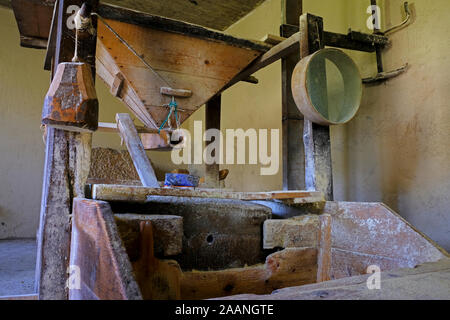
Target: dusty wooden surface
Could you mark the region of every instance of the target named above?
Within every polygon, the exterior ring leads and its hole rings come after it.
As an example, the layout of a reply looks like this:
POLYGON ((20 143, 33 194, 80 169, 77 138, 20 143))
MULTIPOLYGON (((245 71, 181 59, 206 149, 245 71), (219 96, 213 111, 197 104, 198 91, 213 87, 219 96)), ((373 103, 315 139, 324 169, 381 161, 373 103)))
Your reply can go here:
MULTIPOLYGON (((302 115, 298 110, 292 97, 291 84, 292 72, 300 58, 298 50, 299 41, 297 31, 296 42, 297 49, 290 54, 281 59, 282 67, 281 75, 282 79, 282 138, 283 190, 305 189, 304 176, 304 151, 301 134, 303 126, 302 115)), ((298 26, 299 22, 298 18, 302 13, 302 1, 296 0, 286 0, 282 2, 282 16, 283 24, 280 28, 280 34, 284 40, 296 34, 286 25, 293 26, 298 26)))
POLYGON ((118 299, 125 299, 130 300, 141 299, 141 294, 133 276, 132 267, 118 232, 114 218, 108 203, 80 198, 75 198, 72 222, 72 234, 70 255, 71 275, 68 282, 71 286, 69 293, 69 299, 73 300, 88 299, 101 299, 105 300, 118 299), (77 275, 78 271, 81 278, 77 289, 77 275))
POLYGON ((159 188, 159 184, 155 174, 154 170, 146 153, 144 147, 133 122, 129 114, 124 113, 120 113, 116 115, 117 126, 121 136, 125 143, 143 186, 157 188, 159 188))
POLYGON ((226 199, 245 200, 271 200, 276 199, 280 200, 296 198, 298 203, 318 202, 323 200, 323 193, 315 191, 304 191, 298 190, 280 191, 258 192, 237 192, 209 189, 187 188, 153 188, 137 186, 113 185, 106 185, 98 184, 93 186, 93 198, 99 200, 134 201, 141 202, 146 200, 148 196, 167 196, 192 197, 226 199))
MULTIPOLYGON (((205 131, 211 129, 215 129, 220 130, 221 126, 221 95, 217 95, 208 102, 205 107, 205 131)), ((212 188, 219 188, 219 163, 212 163, 210 164, 205 164, 205 186, 212 188)), ((222 146, 219 144, 224 142, 222 141, 214 141, 210 142, 205 142, 205 148, 212 144, 218 146, 211 154, 212 157, 216 157, 216 151, 222 150, 222 146)))
POLYGON ((222 299, 239 300, 270 300, 274 299, 287 300, 439 300, 437 299, 446 300, 450 299, 449 283, 450 283, 450 259, 446 258, 436 262, 426 263, 413 269, 408 268, 391 271, 382 272, 380 276, 380 289, 369 290, 367 286, 367 282, 369 275, 364 275, 351 277, 314 284, 281 289, 269 295, 255 295, 247 294, 227 297, 222 299))

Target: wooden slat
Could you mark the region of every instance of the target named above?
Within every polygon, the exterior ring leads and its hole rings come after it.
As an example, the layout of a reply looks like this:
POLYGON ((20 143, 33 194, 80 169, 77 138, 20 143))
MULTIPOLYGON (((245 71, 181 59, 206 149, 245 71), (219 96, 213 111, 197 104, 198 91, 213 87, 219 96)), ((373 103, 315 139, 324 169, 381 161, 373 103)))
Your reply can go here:
MULTIPOLYGON (((119 133, 118 126, 117 128, 117 123, 99 122, 97 131, 101 132, 112 133, 119 133)), ((154 129, 141 126, 135 126, 136 129, 138 133, 158 134, 158 129, 154 129)), ((164 133, 170 134, 170 130, 161 130, 161 132, 166 132, 164 133)))
MULTIPOLYGON (((304 176, 304 150, 302 147, 302 138, 299 132, 301 132, 303 127, 303 116, 299 111, 292 97, 291 81, 293 71, 300 58, 298 49, 290 54, 285 56, 281 59, 282 69, 281 71, 282 85, 282 175, 283 190, 288 190, 305 189, 304 176)), ((282 10, 283 24, 280 28, 280 35, 286 38, 290 37, 295 33, 291 30, 298 25, 299 21, 298 17, 302 14, 302 1, 296 0, 283 0, 282 5, 282 10)))
MULTIPOLYGON (((304 119, 303 136, 305 152, 305 186, 307 190, 318 190, 324 192, 326 200, 333 200, 333 194, 331 152, 330 129, 328 126, 323 126, 312 123, 309 119, 304 119)), ((300 57, 303 58, 321 49, 325 46, 323 39, 323 18, 308 14, 303 14, 300 18, 300 57)), ((323 71, 320 76, 326 77, 325 72, 325 65, 323 65, 323 71)), ((327 81, 323 80, 324 84, 327 81)))
POLYGON ((250 66, 240 73, 229 82, 226 87, 227 88, 240 81, 247 78, 254 73, 259 70, 269 65, 283 57, 292 53, 298 50, 299 42, 299 33, 296 33, 287 39, 272 48, 254 61, 250 66))
POLYGON ((93 185, 93 199, 111 201, 115 200, 124 201, 137 201, 139 202, 146 201, 147 197, 152 195, 163 196, 193 197, 210 198, 230 199, 241 200, 258 200, 291 199, 296 198, 301 199, 305 202, 316 202, 324 200, 322 192, 313 191, 302 191, 298 190, 292 191, 253 192, 237 192, 208 189, 180 188, 150 188, 139 186, 111 185, 101 184, 93 185))
MULTIPOLYGON (((216 129, 220 130, 221 116, 221 95, 217 95, 207 103, 205 109, 205 132, 209 129, 216 129)), ((205 164, 205 186, 213 188, 219 188, 219 163, 214 163, 212 164, 205 164)), ((215 150, 214 153, 217 151, 222 150, 222 146, 219 146, 218 150, 215 150)), ((205 147, 207 147, 211 142, 205 142, 205 147)), ((215 140, 214 143, 218 143, 215 140)))
POLYGON ((137 172, 140 178, 143 185, 148 187, 159 188, 159 184, 158 182, 152 166, 146 154, 142 143, 140 139, 137 131, 131 118, 129 114, 117 114, 116 117, 118 128, 122 138, 124 139, 126 145, 134 164, 137 172))

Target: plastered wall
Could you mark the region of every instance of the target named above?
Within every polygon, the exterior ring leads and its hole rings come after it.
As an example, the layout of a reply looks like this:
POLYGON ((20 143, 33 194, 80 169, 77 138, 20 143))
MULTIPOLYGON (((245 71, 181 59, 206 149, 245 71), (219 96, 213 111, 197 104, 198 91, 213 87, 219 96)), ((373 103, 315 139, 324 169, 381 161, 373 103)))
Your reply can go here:
MULTIPOLYGON (((385 70, 394 69, 408 62, 410 67, 407 73, 382 84, 365 86, 360 110, 356 117, 348 124, 331 128, 334 177, 334 192, 336 200, 362 201, 382 201, 398 212, 410 222, 445 248, 450 250, 450 150, 449 146, 450 130, 450 86, 448 72, 450 65, 448 54, 450 47, 448 39, 450 22, 447 16, 450 6, 448 0, 410 1, 414 15, 413 24, 390 36, 393 45, 383 53, 385 70)), ((43 161, 44 157, 39 124, 42 100, 48 87, 48 73, 42 70, 44 51, 19 48, 17 28, 11 11, 0 8, 0 35, 3 44, 0 49, 0 238, 34 236, 38 221, 43 161)), ((257 85, 240 83, 225 92, 222 99, 222 128, 257 128, 281 129, 281 64, 278 62, 254 74, 261 82, 257 85)), ((366 26, 368 1, 354 0, 304 0, 304 11, 324 17, 324 30, 345 33, 349 27, 356 31, 370 32, 366 26)), ((226 32, 243 38, 260 39, 267 33, 278 34, 281 17, 281 0, 267 0, 260 7, 229 28, 226 32)), ((281 188, 281 171, 272 176, 259 176, 260 165, 221 165, 231 170, 225 186, 236 190, 272 190, 281 188)), ((100 120, 113 122, 115 113, 126 110, 121 103, 111 97, 99 79, 97 89, 100 102, 100 120)), ((401 0, 380 1, 382 8, 382 28, 390 27, 404 19, 401 0)), ((374 75, 377 71, 374 54, 349 52, 359 66, 363 77, 374 75)), ((161 178, 161 174, 173 168, 169 153, 151 152, 150 156, 161 178)), ((110 134, 94 134, 94 145, 120 147, 118 137, 110 134)), ((204 120, 204 107, 199 110, 182 126, 192 131, 194 120, 204 120)))

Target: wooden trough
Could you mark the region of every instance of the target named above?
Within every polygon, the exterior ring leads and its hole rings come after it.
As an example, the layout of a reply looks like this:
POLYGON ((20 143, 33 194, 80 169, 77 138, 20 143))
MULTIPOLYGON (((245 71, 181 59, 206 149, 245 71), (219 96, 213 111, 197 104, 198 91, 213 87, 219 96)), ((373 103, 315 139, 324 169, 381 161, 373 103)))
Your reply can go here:
POLYGON ((312 195, 268 193, 230 193, 222 198, 246 199, 246 201, 214 198, 204 199, 201 192, 186 191, 189 198, 170 197, 170 188, 155 198, 156 189, 140 187, 95 185, 94 199, 74 199, 70 265, 80 266, 81 276, 80 288, 70 289, 70 299, 204 299, 246 294, 268 294, 278 289, 365 274, 368 266, 376 265, 383 271, 401 268, 412 268, 420 264, 447 258, 448 254, 387 207, 379 203, 324 202, 320 196, 312 199, 312 195), (299 215, 284 219, 275 219, 268 207, 251 203, 252 199, 262 199, 292 203, 300 199, 295 207, 299 215), (321 210, 313 214, 303 211, 302 206, 313 203, 322 203, 321 210))

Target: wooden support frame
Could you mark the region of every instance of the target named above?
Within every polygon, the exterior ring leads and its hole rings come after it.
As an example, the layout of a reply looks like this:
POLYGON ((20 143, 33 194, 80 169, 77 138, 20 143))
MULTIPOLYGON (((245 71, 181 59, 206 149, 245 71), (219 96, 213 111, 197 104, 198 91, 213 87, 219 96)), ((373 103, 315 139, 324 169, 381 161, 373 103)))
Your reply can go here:
MULTIPOLYGON (((209 129, 216 129, 220 130, 221 114, 221 94, 215 96, 206 104, 205 115, 205 131, 209 129)), ((215 188, 219 188, 219 163, 214 163, 212 164, 205 164, 205 183, 207 187, 215 188)), ((206 146, 213 142, 214 141, 206 142, 206 146)), ((217 150, 213 151, 216 152, 217 150)), ((221 150, 221 148, 218 149, 221 150)))
MULTIPOLYGON (((305 150, 305 185, 307 190, 317 190, 323 192, 326 200, 333 200, 332 164, 331 157, 330 128, 327 126, 322 126, 305 119, 303 130, 303 138, 305 150)), ((321 49, 325 46, 323 28, 323 18, 308 14, 303 14, 300 18, 300 58, 303 58, 310 54, 321 49)), ((325 77, 325 65, 323 75, 325 77)))
MULTIPOLYGON (((47 127, 44 174, 39 228, 38 233, 38 245, 35 286, 39 299, 52 299, 64 300, 68 298, 68 289, 66 285, 68 276, 70 237, 70 216, 72 212, 72 201, 75 196, 83 197, 90 166, 92 133, 85 133, 69 132, 59 129, 47 127)), ((68 8, 73 5, 80 8, 84 2, 88 3, 90 9, 96 10, 98 6, 98 0, 81 1, 77 0, 59 0, 55 15, 56 19, 53 23, 56 27, 55 51, 53 55, 53 73, 58 63, 71 61, 74 51, 74 29, 69 29, 66 22, 72 13, 68 8)), ((82 61, 88 63, 92 66, 92 74, 95 79, 95 62, 96 36, 80 30, 79 35, 78 57, 82 61)), ((93 18, 93 25, 96 29, 96 22, 93 18)))
MULTIPOLYGON (((292 73, 296 65, 300 58, 298 50, 296 50, 289 55, 284 56, 281 60, 282 62, 282 170, 283 174, 282 179, 283 190, 305 189, 304 178, 304 150, 302 147, 302 139, 300 133, 303 129, 303 116, 299 111, 293 99, 291 91, 291 83, 292 73)), ((290 26, 298 26, 299 21, 298 17, 302 14, 302 0, 282 0, 282 11, 283 23, 280 28, 280 36, 295 40, 297 44, 299 43, 298 32, 290 26)))

